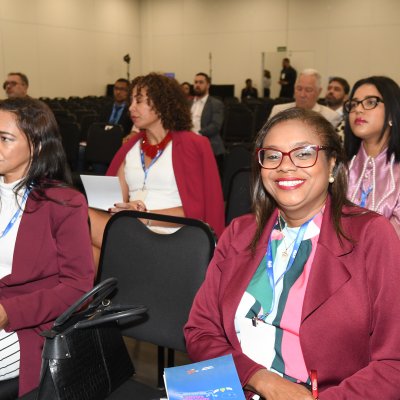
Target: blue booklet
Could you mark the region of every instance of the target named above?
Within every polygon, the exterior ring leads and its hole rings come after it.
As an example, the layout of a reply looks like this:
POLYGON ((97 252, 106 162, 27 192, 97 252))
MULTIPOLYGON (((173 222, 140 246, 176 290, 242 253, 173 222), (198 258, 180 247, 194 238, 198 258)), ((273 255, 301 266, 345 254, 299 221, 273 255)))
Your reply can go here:
POLYGON ((232 399, 245 400, 243 390, 233 360, 232 355, 227 355, 216 358, 196 363, 164 369, 164 376, 165 384, 168 396, 168 400, 191 400, 232 399))

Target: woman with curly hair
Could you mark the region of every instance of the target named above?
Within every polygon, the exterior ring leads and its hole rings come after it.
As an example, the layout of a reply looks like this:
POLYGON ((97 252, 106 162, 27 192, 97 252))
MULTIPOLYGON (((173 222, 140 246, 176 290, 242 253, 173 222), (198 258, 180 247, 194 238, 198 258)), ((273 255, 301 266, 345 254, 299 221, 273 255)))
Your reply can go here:
MULTIPOLYGON (((121 147, 110 165, 107 175, 115 175, 119 177, 124 200, 106 213, 91 209, 90 214, 92 230, 92 243, 94 247, 95 257, 101 246, 104 228, 112 213, 124 210, 150 211, 155 213, 199 219, 209 224, 219 237, 224 227, 224 209, 221 185, 216 162, 208 139, 190 131, 192 125, 190 111, 186 98, 177 81, 157 73, 152 73, 135 78, 132 83, 132 102, 129 110, 134 124, 140 131, 121 147)), ((168 233, 178 228, 164 222, 157 222, 157 226, 152 225, 150 228, 168 233)), ((149 221, 143 219, 142 223, 149 225, 149 221)))

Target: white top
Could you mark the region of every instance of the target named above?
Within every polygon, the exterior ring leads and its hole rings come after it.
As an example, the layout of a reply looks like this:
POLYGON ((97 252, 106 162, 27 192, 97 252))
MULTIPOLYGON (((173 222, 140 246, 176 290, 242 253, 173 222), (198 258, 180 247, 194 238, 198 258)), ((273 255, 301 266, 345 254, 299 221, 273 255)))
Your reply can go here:
MULTIPOLYGON (((8 184, 4 183, 3 177, 0 177, 0 234, 2 233, 20 206, 21 201, 25 190, 20 191, 18 195, 18 203, 13 189, 19 182, 19 181, 8 184)), ((25 204, 23 204, 21 208, 22 208, 18 218, 13 226, 4 237, 0 238, 0 279, 7 275, 11 274, 14 249, 17 235, 25 204)))
POLYGON ((207 100, 209 96, 207 95, 201 98, 195 98, 192 105, 191 109, 192 117, 193 129, 191 130, 198 134, 201 128, 201 118, 204 107, 207 100))
MULTIPOLYGON (((15 332, 6 332, 0 328, 0 381, 10 379, 19 376, 20 349, 18 337, 15 332)), ((18 208, 24 193, 24 189, 18 193, 18 204, 13 189, 20 181, 9 184, 4 183, 2 175, 0 178, 0 232, 3 232, 6 227, 18 208)), ((12 273, 12 269, 13 257, 16 239, 25 204, 23 204, 18 218, 15 223, 5 236, 0 239, 0 279, 12 273)))
MULTIPOLYGON (((334 111, 327 107, 318 103, 316 103, 312 109, 312 110, 321 114, 325 118, 336 128, 340 122, 341 118, 339 114, 335 111, 334 111)), ((277 113, 297 106, 295 102, 290 103, 280 104, 275 105, 272 109, 269 119, 276 115, 277 113)))
MULTIPOLYGON (((145 175, 142 166, 140 151, 140 141, 138 141, 126 155, 124 171, 129 190, 129 200, 141 199, 145 204, 148 211, 177 207, 181 207, 182 203, 177 186, 172 163, 172 142, 168 143, 162 154, 148 170, 146 182, 145 182, 145 175), (142 191, 143 186, 145 186, 145 197, 138 193, 142 191)), ((170 233, 176 231, 178 228, 162 228, 163 233, 170 233)))

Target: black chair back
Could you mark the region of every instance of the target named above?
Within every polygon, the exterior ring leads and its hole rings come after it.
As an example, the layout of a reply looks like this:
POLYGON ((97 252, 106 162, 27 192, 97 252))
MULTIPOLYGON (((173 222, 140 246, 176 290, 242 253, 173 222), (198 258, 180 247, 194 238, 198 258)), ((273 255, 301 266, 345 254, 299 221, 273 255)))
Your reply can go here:
POLYGON ((226 226, 235 218, 245 214, 251 212, 251 195, 250 191, 251 173, 251 168, 248 167, 240 169, 233 175, 230 183, 229 188, 226 205, 226 226))
POLYGON ((194 297, 203 281, 207 268, 215 247, 215 238, 207 224, 197 220, 130 211, 124 211, 114 215, 106 226, 100 260, 99 273, 101 280, 111 277, 118 277, 119 285, 114 302, 126 304, 145 304, 148 308, 148 315, 146 321, 124 327, 123 335, 179 351, 186 351, 183 333, 183 327, 187 320, 194 297), (176 233, 166 234, 156 233, 146 227, 138 218, 169 221, 183 225, 176 233))
POLYGON ((125 134, 121 125, 111 125, 103 123, 93 123, 90 127, 88 132, 85 156, 87 163, 94 163, 109 164, 117 151, 122 146, 122 140, 125 134))
POLYGON ((223 172, 222 176, 222 180, 224 199, 226 200, 228 196, 229 189, 233 175, 239 170, 246 167, 250 167, 251 163, 252 155, 251 151, 248 145, 238 144, 229 147, 225 155, 224 162, 223 172))
POLYGON ((80 125, 75 122, 59 121, 58 123, 61 136, 62 140, 63 147, 66 154, 67 160, 70 166, 73 171, 77 169, 78 165, 79 152, 79 148, 81 132, 80 125))
POLYGON ((231 104, 225 107, 225 115, 222 130, 222 136, 225 144, 228 145, 234 143, 249 143, 252 141, 254 129, 253 113, 245 104, 239 103, 237 104, 231 104))

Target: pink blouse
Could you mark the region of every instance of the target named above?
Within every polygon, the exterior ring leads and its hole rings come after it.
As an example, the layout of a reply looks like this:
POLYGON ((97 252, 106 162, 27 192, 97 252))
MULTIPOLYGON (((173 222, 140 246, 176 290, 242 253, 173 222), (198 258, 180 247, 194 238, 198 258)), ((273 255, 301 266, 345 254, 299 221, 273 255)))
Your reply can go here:
POLYGON ((353 158, 349 165, 348 198, 357 205, 361 204, 362 192, 369 193, 366 198, 365 207, 381 214, 388 218, 394 227, 400 238, 400 163, 396 163, 393 154, 389 162, 387 162, 386 148, 378 156, 374 158, 367 155, 362 144, 357 154, 353 158))

